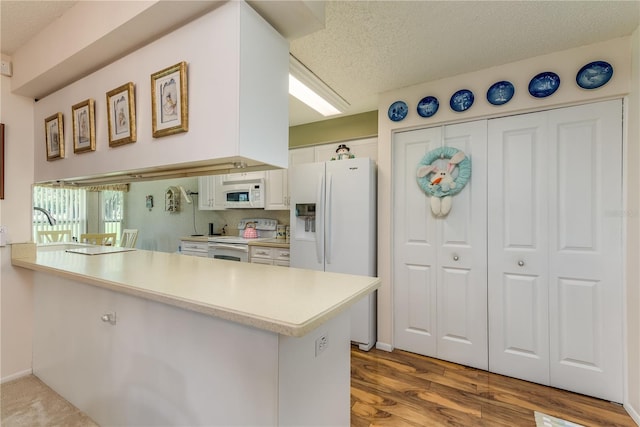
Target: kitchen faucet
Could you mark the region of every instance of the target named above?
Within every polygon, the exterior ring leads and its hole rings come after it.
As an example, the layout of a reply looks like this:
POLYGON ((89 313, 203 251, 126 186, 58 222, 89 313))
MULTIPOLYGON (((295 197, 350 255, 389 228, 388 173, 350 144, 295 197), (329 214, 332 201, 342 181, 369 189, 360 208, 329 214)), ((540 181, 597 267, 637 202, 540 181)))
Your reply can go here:
POLYGON ((45 209, 38 207, 33 207, 33 209, 41 212, 45 214, 47 218, 50 225, 52 226, 56 224, 56 219, 54 218, 53 217, 50 212, 45 209))

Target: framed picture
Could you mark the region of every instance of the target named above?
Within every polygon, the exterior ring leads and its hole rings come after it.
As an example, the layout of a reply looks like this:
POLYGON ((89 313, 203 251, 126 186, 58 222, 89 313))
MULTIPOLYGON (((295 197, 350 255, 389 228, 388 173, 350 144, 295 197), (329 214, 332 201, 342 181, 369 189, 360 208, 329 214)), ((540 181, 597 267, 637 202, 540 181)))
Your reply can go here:
POLYGON ((74 153, 81 153, 91 151, 95 151, 95 118, 94 99, 88 99, 72 106, 73 140, 74 153))
POLYGON ((5 156, 4 151, 5 153, 4 145, 5 147, 4 137, 5 125, 0 122, 0 199, 4 199, 4 185, 5 165, 4 167, 5 161, 5 156))
POLYGON ((187 66, 186 62, 182 62, 155 73, 151 75, 152 107, 152 125, 153 137, 156 138, 188 131, 187 75, 186 76, 187 66))
POLYGON ((109 146, 116 146, 124 144, 136 142, 137 137, 136 132, 136 125, 135 102, 134 84, 130 82, 119 87, 107 92, 106 96, 108 109, 108 122, 109 146))
POLYGON ((64 147, 63 122, 63 114, 59 112, 45 119, 45 131, 46 153, 48 161, 64 158, 64 147))

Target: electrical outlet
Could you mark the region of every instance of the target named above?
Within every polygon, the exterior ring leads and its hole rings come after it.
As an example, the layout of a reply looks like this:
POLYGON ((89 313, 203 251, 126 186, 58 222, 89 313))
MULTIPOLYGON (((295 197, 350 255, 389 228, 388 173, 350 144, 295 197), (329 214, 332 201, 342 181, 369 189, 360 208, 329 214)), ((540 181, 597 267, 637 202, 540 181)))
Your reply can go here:
POLYGON ((321 353, 325 351, 328 346, 328 335, 325 333, 316 339, 315 344, 315 355, 316 357, 320 355, 321 353))

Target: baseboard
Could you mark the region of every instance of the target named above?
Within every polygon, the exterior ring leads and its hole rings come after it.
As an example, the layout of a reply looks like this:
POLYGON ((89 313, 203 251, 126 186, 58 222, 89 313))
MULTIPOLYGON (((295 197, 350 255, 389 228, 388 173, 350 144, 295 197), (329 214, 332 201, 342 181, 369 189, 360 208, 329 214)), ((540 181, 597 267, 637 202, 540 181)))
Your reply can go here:
POLYGON ((32 374, 32 369, 28 369, 23 371, 12 374, 6 377, 1 378, 0 380, 0 384, 4 384, 4 383, 18 379, 32 374))
POLYGON ((377 341, 379 342, 376 342, 376 349, 383 350, 383 351, 392 352, 393 350, 393 346, 389 344, 381 342, 377 341))
POLYGON ((640 426, 640 415, 635 409, 635 408, 627 403, 626 402, 623 406, 624 408, 630 416, 634 421, 634 422, 640 426))

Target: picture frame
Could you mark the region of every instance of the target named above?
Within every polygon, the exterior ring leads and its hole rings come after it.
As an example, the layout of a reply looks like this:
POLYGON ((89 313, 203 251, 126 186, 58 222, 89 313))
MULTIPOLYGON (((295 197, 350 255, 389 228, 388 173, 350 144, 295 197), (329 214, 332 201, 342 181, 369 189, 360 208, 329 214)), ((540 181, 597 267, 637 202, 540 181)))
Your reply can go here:
POLYGON ((184 61, 157 72, 151 75, 152 111, 152 134, 154 138, 162 137, 188 131, 188 120, 187 63, 184 61))
POLYGON ((65 149, 63 114, 59 112, 46 118, 45 119, 45 133, 46 155, 48 161, 50 161, 64 158, 65 149))
POLYGON ((73 147, 76 154, 92 151, 95 151, 95 103, 93 99, 88 99, 72 106, 73 147))
POLYGON ((5 161, 5 137, 4 139, 5 131, 5 125, 2 123, 0 123, 0 199, 4 200, 4 191, 5 161))
POLYGON ((106 93, 108 121, 109 146, 112 147, 136 142, 137 138, 136 123, 136 111, 134 86, 133 82, 129 82, 106 93))

